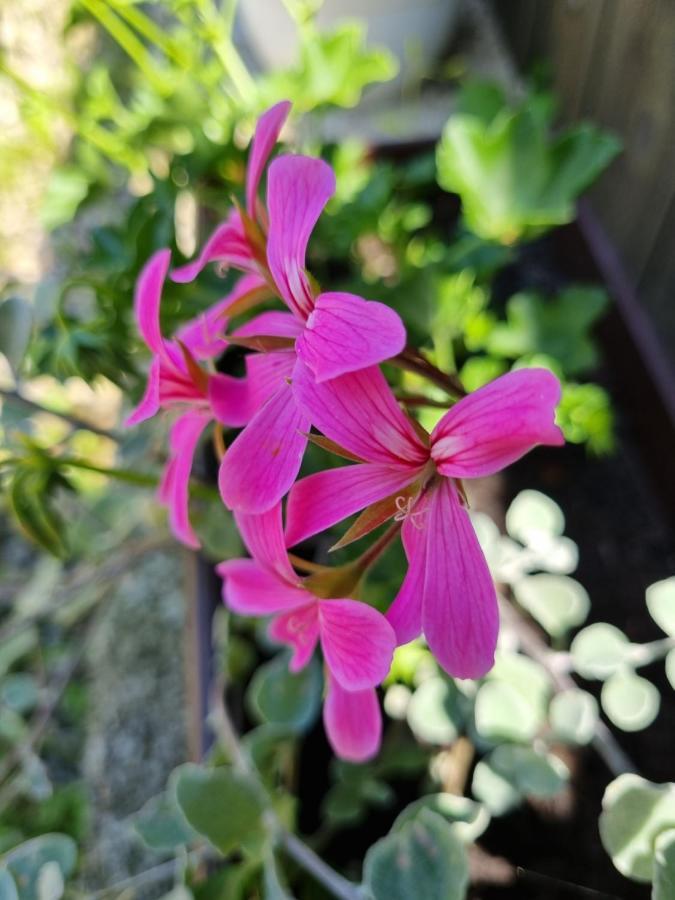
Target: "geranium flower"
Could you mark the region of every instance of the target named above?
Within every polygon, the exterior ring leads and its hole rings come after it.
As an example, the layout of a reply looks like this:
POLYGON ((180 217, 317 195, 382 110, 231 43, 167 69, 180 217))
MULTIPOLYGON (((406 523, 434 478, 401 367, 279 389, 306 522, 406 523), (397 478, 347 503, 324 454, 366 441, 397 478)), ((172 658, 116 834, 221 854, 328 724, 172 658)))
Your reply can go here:
POLYGON ((329 582, 319 574, 301 578, 292 567, 285 548, 280 503, 262 515, 236 514, 237 525, 252 558, 231 560, 221 563, 216 569, 223 579, 223 599, 231 610, 246 616, 273 616, 269 629, 270 637, 293 648, 289 669, 295 673, 308 664, 316 648, 320 644, 327 669, 329 687, 324 719, 328 736, 337 754, 356 761, 372 756, 378 750, 381 730, 380 711, 374 689, 388 674, 396 641, 394 631, 383 615, 368 605, 348 598, 323 596, 329 582))
POLYGON ((336 186, 332 169, 322 160, 298 156, 281 156, 269 167, 267 192, 269 221, 267 256, 270 274, 290 313, 264 313, 233 334, 233 338, 258 338, 262 342, 277 338, 286 339, 286 348, 267 354, 275 357, 278 374, 277 389, 230 447, 221 465, 219 481, 222 498, 229 508, 252 513, 262 512, 278 503, 296 479, 305 449, 311 421, 296 400, 290 377, 298 357, 319 382, 377 363, 400 353, 405 346, 406 334, 399 316, 386 305, 343 292, 315 293, 305 267, 305 256, 310 234, 336 186))
POLYGON ((510 372, 454 404, 429 435, 403 413, 381 371, 375 366, 319 385, 303 365, 298 363, 292 379, 299 402, 315 426, 361 463, 316 473, 298 482, 290 493, 287 510, 287 545, 292 545, 369 506, 355 532, 362 535, 388 518, 403 520, 402 535, 409 568, 399 594, 386 615, 396 631, 398 643, 406 643, 422 632, 439 663, 453 676, 477 679, 492 667, 498 630, 498 610, 494 584, 464 504, 460 479, 479 477, 495 473, 524 455, 537 444, 561 445, 565 440, 554 422, 554 411, 560 397, 560 382, 546 369, 526 369, 510 372))
POLYGON ((160 328, 160 309, 162 290, 170 262, 170 250, 160 250, 152 256, 140 274, 135 291, 135 315, 140 333, 153 355, 144 396, 124 423, 129 427, 155 415, 160 410, 178 410, 181 414, 171 428, 169 460, 159 489, 159 500, 169 507, 170 524, 176 537, 188 546, 199 547, 199 542, 188 520, 188 484, 195 450, 202 432, 211 421, 217 421, 229 427, 240 427, 247 423, 258 407, 268 396, 268 385, 256 373, 250 380, 204 371, 198 362, 219 356, 228 344, 224 336, 227 323, 226 315, 228 308, 245 296, 264 287, 264 282, 256 275, 244 276, 229 295, 183 326, 172 340, 164 338, 160 328))
POLYGON ((264 169, 290 111, 291 105, 290 101, 282 101, 265 112, 258 121, 251 147, 246 176, 246 221, 238 208, 234 208, 223 223, 219 225, 206 242, 198 257, 192 262, 173 271, 171 275, 173 281, 184 283, 194 280, 204 267, 211 262, 217 262, 224 266, 237 268, 247 272, 259 274, 264 266, 264 244, 260 244, 260 233, 266 231, 266 214, 258 199, 258 190, 264 169))

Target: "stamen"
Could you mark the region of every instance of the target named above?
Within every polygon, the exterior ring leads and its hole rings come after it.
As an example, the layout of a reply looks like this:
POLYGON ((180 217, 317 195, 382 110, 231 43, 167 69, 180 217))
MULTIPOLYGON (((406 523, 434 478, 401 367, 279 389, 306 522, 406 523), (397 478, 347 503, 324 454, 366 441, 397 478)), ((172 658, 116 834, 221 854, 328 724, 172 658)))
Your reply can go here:
POLYGON ((425 527, 422 520, 427 512, 426 507, 422 509, 414 509, 414 498, 410 497, 399 496, 395 498, 395 504, 398 511, 394 516, 394 521, 405 521, 410 518, 411 523, 416 529, 421 530, 425 527))

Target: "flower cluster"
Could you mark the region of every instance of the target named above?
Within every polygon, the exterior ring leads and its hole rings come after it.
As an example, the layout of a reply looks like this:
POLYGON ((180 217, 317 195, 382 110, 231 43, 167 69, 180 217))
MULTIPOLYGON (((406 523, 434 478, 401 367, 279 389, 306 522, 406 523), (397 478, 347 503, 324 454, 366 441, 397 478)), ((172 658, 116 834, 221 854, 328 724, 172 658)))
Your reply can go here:
POLYGON ((564 441, 553 417, 561 393, 557 379, 544 369, 521 369, 505 375, 452 405, 429 434, 401 408, 378 364, 403 354, 407 335, 398 314, 386 305, 343 292, 321 292, 305 267, 306 250, 313 229, 335 189, 334 173, 322 159, 283 154, 267 165, 291 105, 281 102, 261 116, 252 144, 246 180, 246 207, 235 206, 193 262, 170 273, 173 282, 188 283, 211 261, 244 273, 231 293, 166 340, 159 327, 160 295, 171 264, 169 250, 156 252, 139 277, 134 305, 140 332, 153 355, 145 395, 127 423, 137 423, 162 409, 179 411, 170 432, 169 460, 160 487, 160 500, 168 506, 172 530, 187 546, 199 546, 188 516, 188 486, 193 457, 202 433, 211 422, 241 430, 223 456, 218 477, 221 497, 234 516, 251 558, 226 561, 219 566, 225 603, 234 611, 248 616, 271 616, 270 636, 293 650, 289 668, 295 672, 307 664, 319 643, 328 676, 323 722, 338 755, 356 762, 374 755, 380 743, 381 717, 375 689, 387 675, 395 647, 423 634, 441 666, 454 677, 479 678, 493 663, 499 620, 494 585, 465 507, 463 480, 495 473, 539 444, 559 445, 564 441), (360 538, 389 520, 390 529, 355 562, 342 567, 304 566, 286 549, 363 510, 340 544, 360 538), (409 569, 385 615, 353 597, 365 570, 400 529, 409 569), (296 481, 309 438, 350 461, 296 481), (212 363, 230 343, 248 348, 245 377, 237 378, 218 373, 212 363), (231 330, 230 321, 273 297, 282 300, 287 310, 266 309, 231 330), (260 182, 267 167, 266 202, 259 197, 260 182))

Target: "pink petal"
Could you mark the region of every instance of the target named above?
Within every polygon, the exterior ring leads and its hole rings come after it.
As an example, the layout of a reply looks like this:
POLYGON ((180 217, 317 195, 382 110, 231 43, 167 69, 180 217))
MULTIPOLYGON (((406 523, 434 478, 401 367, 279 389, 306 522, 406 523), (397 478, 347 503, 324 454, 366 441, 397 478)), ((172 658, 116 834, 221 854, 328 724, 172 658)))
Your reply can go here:
POLYGON ((454 483, 444 477, 430 494, 427 512, 422 520, 426 541, 426 566, 423 603, 423 630, 430 649, 442 667, 453 677, 479 679, 492 667, 499 627, 499 615, 495 589, 489 569, 467 512, 462 506, 454 483))
POLYGON ((250 554, 259 565, 275 574, 289 583, 299 585, 299 579, 290 565, 284 539, 281 505, 279 502, 269 510, 261 514, 254 514, 236 513, 235 518, 239 531, 250 554))
POLYGON ((367 463, 334 468, 311 475, 295 483, 290 491, 287 507, 286 541, 288 546, 292 546, 320 532, 371 504, 388 496, 410 484, 419 475, 419 470, 408 466, 387 466, 367 463))
POLYGON ((264 169, 290 111, 292 104, 288 101, 281 101, 262 114, 258 121, 252 144, 247 168, 246 183, 246 203, 248 215, 253 219, 256 214, 256 199, 259 183, 264 169))
POLYGON ((461 400, 445 414, 433 430, 431 454, 441 474, 453 477, 478 477, 495 473, 518 459, 539 444, 558 446, 564 443, 562 432, 554 423, 555 409, 560 399, 560 382, 549 370, 528 368, 507 373, 461 400))
POLYGON ((281 296, 292 311, 302 319, 306 318, 313 306, 313 296, 305 271, 307 246, 312 231, 327 202, 335 192, 335 176, 329 165, 320 159, 301 156, 280 156, 270 166, 268 172, 267 199, 269 218, 269 227, 267 251, 268 265, 281 296))
POLYGON ((372 367, 338 377, 317 385, 312 374, 300 360, 293 374, 293 389, 299 403, 317 429, 349 451, 369 462, 398 466, 405 464, 412 466, 422 466, 429 458, 429 451, 422 443, 410 421, 400 409, 386 380, 378 367, 372 367))
POLYGON ((419 636, 422 631, 422 603, 426 565, 426 534, 424 528, 425 511, 427 503, 426 498, 422 497, 405 520, 402 529, 402 540, 408 562, 408 569, 398 594, 386 613, 386 618, 393 628, 396 634, 397 645, 405 644, 419 636))
POLYGON ((340 758, 356 763, 364 762, 376 755, 380 747, 382 730, 382 717, 376 692, 373 688, 352 692, 345 691, 335 679, 329 676, 327 696, 324 707, 324 725, 328 739, 334 751, 340 758))
POLYGON ((277 574, 263 567, 253 560, 247 559, 233 559, 219 564, 216 568, 217 573, 223 580, 223 599, 227 606, 235 612, 246 616, 264 616, 286 611, 306 605, 311 598, 306 590, 290 585, 277 574))
POLYGON ((162 290, 170 262, 171 253, 167 248, 156 252, 143 267, 136 284, 134 299, 134 309, 139 331, 149 349, 158 354, 162 353, 163 345, 163 340, 160 328, 160 309, 162 290))
POLYGON ((193 281, 208 263, 218 261, 227 266, 231 266, 249 272, 256 272, 257 264, 252 254, 246 237, 238 210, 233 209, 226 220, 214 231, 207 241, 198 257, 190 263, 173 270, 171 274, 172 280, 177 283, 187 283, 193 281))
POLYGON ((247 374, 247 380, 251 396, 251 402, 255 410, 259 409, 268 399, 290 380, 296 360, 295 350, 283 350, 263 353, 252 353, 247 355, 245 359, 247 374))
POLYGON ((245 426, 257 410, 252 398, 250 386, 246 379, 234 377, 220 373, 208 375, 208 386, 207 390, 209 404, 216 420, 226 426, 235 428, 245 426))
POLYGON ((296 339, 303 331, 302 323, 290 313, 274 310, 270 310, 257 315, 232 333, 236 337, 244 337, 264 335, 269 336, 286 337, 296 339))
POLYGON ((229 508, 245 512, 263 512, 277 503, 291 487, 299 470, 307 441, 305 435, 309 429, 309 421, 296 405, 290 385, 284 383, 256 414, 227 451, 220 468, 219 483, 222 498, 229 508))
POLYGON ((322 651, 327 665, 335 679, 347 690, 361 690, 379 684, 388 674, 396 642, 394 631, 381 613, 367 604, 348 599, 321 600, 319 607, 319 620, 322 651))
POLYGON ((196 549, 201 545, 189 522, 189 480, 196 448, 203 431, 210 421, 210 415, 192 411, 184 414, 174 422, 170 434, 170 449, 171 457, 160 490, 160 500, 168 506, 170 527, 173 533, 183 544, 196 549))
POLYGON ((131 427, 155 415, 160 407, 160 367, 161 363, 159 357, 154 357, 149 368, 146 387, 144 395, 139 403, 124 421, 125 427, 131 427))
POLYGON ((310 660, 316 647, 319 636, 318 602, 312 602, 300 608, 286 613, 275 618, 270 625, 268 632, 270 638, 293 648, 294 652, 289 665, 290 671, 296 672, 302 669, 310 660))
POLYGON ((406 342, 406 331, 400 318, 394 310, 382 303, 366 300, 350 293, 323 293, 316 299, 314 307, 307 320, 305 329, 296 346, 298 355, 313 373, 317 381, 321 382, 349 372, 357 371, 395 356, 404 349, 406 342))
POLYGON ((225 297, 204 311, 196 318, 188 322, 179 329, 175 336, 188 348, 196 359, 207 359, 219 356, 227 346, 227 341, 224 335, 228 323, 227 312, 230 307, 247 294, 265 287, 267 283, 257 274, 248 274, 239 279, 233 290, 225 297))

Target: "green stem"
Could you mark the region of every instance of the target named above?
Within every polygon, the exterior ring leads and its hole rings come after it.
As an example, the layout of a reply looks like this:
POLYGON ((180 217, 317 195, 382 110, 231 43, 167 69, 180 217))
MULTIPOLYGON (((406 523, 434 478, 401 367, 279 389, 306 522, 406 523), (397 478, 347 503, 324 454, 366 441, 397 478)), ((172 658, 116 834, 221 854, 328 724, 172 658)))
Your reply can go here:
POLYGON ((443 371, 426 358, 421 351, 413 347, 407 347, 403 352, 388 361, 392 364, 402 369, 419 375, 440 388, 453 397, 463 397, 468 393, 457 376, 443 371))
MULTIPOLYGON (((103 467, 78 458, 68 457, 60 457, 58 461, 60 465, 73 467, 103 475, 121 481, 138 486, 156 488, 160 479, 160 475, 142 473, 131 470, 113 467, 103 467)), ((209 500, 217 499, 219 494, 216 488, 193 479, 190 482, 190 491, 193 496, 209 500)))
POLYGON ((26 397, 17 391, 0 389, 0 396, 3 400, 23 407, 31 412, 48 414, 59 418, 68 423, 74 428, 86 430, 119 443, 122 437, 112 431, 106 430, 79 418, 50 407, 42 405, 26 397))
POLYGON ((223 30, 223 19, 221 14, 210 0, 193 0, 209 32, 209 37, 212 43, 212 48, 219 60, 225 73, 232 83, 244 103, 250 106, 256 94, 256 84, 234 45, 229 32, 231 27, 230 16, 226 17, 226 30, 223 30))
POLYGON ((151 18, 144 13, 138 6, 132 6, 118 0, 108 0, 109 4, 113 7, 118 16, 125 19, 129 25, 136 29, 139 33, 164 53, 166 57, 171 59, 183 69, 189 64, 189 60, 175 48, 172 41, 167 38, 164 33, 151 18))
POLYGON ((142 42, 137 37, 135 33, 104 3, 99 0, 79 0, 80 4, 97 20, 135 64, 155 90, 163 97, 166 93, 166 83, 157 75, 157 65, 142 42))

